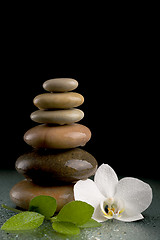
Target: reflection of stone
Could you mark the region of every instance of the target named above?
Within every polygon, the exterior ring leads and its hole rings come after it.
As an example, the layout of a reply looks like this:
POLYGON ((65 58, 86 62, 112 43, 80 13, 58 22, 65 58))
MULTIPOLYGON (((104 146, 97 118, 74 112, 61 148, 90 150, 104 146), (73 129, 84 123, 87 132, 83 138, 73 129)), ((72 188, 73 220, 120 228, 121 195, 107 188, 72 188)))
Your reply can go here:
POLYGON ((67 182, 73 182, 77 181, 81 179, 85 179, 93 175, 97 168, 97 161, 92 155, 87 152, 79 148, 75 148, 70 150, 65 151, 47 150, 34 150, 23 155, 18 158, 16 162, 16 170, 27 178, 31 179, 36 183, 41 184, 45 184, 54 185, 56 181, 67 182))
POLYGON ((11 199, 17 206, 22 208, 24 209, 28 209, 30 200, 35 197, 39 195, 45 195, 54 197, 57 201, 57 211, 58 211, 67 203, 74 200, 73 193, 73 185, 53 186, 40 186, 33 183, 32 182, 25 179, 25 180, 22 181, 18 183, 11 189, 10 194, 11 199))
POLYGON ((73 200, 73 183, 81 179, 85 179, 93 175, 97 168, 97 161, 90 153, 76 147, 85 145, 91 138, 91 130, 82 124, 77 124, 84 116, 83 111, 75 108, 83 103, 84 99, 81 94, 74 92, 68 92, 77 88, 78 82, 73 79, 63 78, 47 80, 43 85, 43 88, 53 93, 44 93, 35 97, 33 101, 35 106, 36 106, 40 109, 31 114, 31 119, 36 122, 43 123, 28 130, 24 135, 24 141, 33 147, 33 150, 19 157, 16 162, 16 168, 18 172, 24 175, 27 179, 18 183, 11 189, 10 196, 14 203, 21 208, 28 209, 29 203, 32 198, 39 195, 46 195, 53 196, 58 202, 57 212, 67 203, 73 200))

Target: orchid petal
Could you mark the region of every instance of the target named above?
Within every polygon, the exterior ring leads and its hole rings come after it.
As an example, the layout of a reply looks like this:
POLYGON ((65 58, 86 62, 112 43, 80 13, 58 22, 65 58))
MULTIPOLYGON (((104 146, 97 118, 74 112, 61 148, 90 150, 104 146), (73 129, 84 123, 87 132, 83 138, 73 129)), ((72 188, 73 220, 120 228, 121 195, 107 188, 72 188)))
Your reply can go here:
POLYGON ((116 219, 118 220, 128 222, 130 222, 140 220, 144 218, 142 214, 140 214, 133 216, 129 216, 125 214, 124 214, 120 217, 116 219))
POLYGON ((103 222, 108 220, 104 215, 100 207, 100 205, 98 205, 95 209, 94 213, 93 214, 92 218, 98 222, 103 222))
POLYGON ((107 164, 102 164, 97 170, 95 174, 94 180, 97 186, 100 191, 106 198, 111 197, 113 197, 115 193, 116 186, 118 182, 118 178, 114 170, 107 164))
POLYGON ((130 216, 134 216, 141 213, 142 212, 146 209, 147 209, 150 204, 151 204, 152 198, 152 190, 148 183, 144 183, 144 182, 140 180, 135 178, 128 177, 120 180, 117 185, 115 197, 123 200, 125 204, 125 210, 126 214, 130 216))
POLYGON ((88 179, 86 180, 79 180, 74 186, 74 196, 75 200, 78 200, 83 201, 91 205, 95 208, 99 205, 102 200, 104 200, 104 196, 102 195, 93 180, 88 179))

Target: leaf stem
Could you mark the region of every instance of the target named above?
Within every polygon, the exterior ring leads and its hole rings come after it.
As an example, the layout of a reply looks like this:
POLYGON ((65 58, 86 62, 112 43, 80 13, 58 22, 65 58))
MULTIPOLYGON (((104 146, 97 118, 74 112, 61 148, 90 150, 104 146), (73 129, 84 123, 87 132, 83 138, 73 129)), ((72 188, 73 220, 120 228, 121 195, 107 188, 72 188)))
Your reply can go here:
POLYGON ((16 212, 23 212, 23 211, 10 207, 4 204, 1 205, 1 206, 6 209, 9 210, 16 212))

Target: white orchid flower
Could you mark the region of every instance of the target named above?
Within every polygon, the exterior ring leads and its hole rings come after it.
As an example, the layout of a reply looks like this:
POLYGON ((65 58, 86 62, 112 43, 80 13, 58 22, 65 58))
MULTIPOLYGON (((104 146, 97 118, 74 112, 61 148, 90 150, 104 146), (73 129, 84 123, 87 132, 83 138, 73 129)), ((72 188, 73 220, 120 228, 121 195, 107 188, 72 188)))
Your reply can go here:
POLYGON ((114 170, 107 164, 102 164, 97 170, 95 174, 94 181, 90 179, 84 180, 79 180, 74 186, 74 196, 75 200, 80 200, 86 202, 94 207, 94 211, 93 218, 94 219, 99 222, 103 222, 109 219, 115 218, 115 219, 128 222, 139 220, 143 218, 142 212, 151 204, 152 198, 152 190, 150 186, 142 181, 138 179, 129 177, 124 178, 119 181, 117 176, 114 170))

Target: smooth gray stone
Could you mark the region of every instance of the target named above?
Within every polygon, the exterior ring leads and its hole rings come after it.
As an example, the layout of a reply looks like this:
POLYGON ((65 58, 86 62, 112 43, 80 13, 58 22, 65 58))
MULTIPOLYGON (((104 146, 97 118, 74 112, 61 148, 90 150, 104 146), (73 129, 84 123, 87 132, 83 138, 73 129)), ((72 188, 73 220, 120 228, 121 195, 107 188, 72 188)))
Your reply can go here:
POLYGON ((72 123, 80 121, 84 116, 84 112, 78 109, 69 109, 67 110, 56 110, 52 111, 42 110, 38 110, 32 113, 31 116, 30 116, 33 121, 40 123, 47 123, 63 125, 66 124, 72 124, 72 123))
POLYGON ((54 78, 56 79, 51 79, 44 82, 43 84, 43 88, 48 91, 51 92, 64 92, 71 91, 77 88, 78 86, 78 82, 76 80, 69 78, 54 78))

